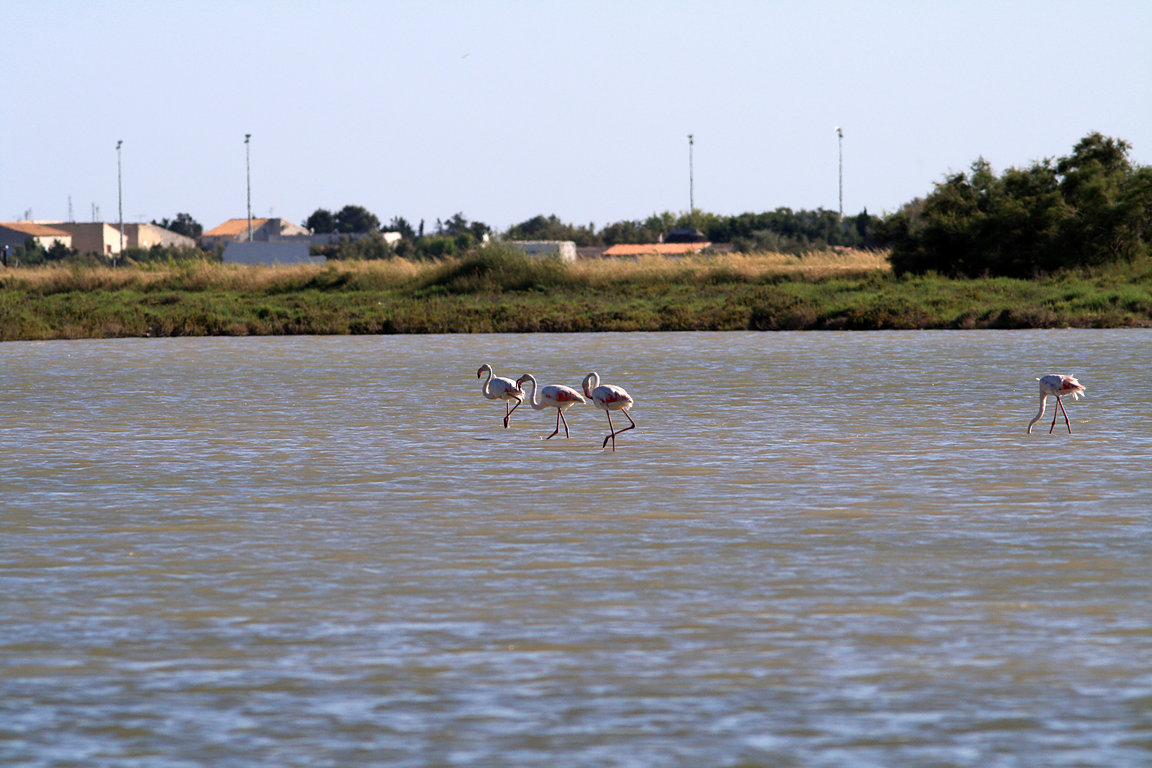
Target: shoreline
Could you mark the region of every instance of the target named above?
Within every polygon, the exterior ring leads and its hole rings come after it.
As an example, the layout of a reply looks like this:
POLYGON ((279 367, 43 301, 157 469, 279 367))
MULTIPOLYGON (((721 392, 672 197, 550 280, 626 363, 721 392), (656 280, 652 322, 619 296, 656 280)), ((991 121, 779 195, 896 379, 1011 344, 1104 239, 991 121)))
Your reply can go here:
POLYGON ((63 266, 0 270, 0 341, 144 337, 470 333, 524 333, 779 330, 929 330, 1152 327, 1152 264, 1143 261, 1025 280, 1002 278, 952 279, 936 276, 896 277, 880 265, 882 255, 829 253, 799 257, 781 254, 712 256, 687 259, 590 260, 573 264, 475 255, 439 262, 336 262, 288 267, 241 267, 203 262, 111 268, 63 266))

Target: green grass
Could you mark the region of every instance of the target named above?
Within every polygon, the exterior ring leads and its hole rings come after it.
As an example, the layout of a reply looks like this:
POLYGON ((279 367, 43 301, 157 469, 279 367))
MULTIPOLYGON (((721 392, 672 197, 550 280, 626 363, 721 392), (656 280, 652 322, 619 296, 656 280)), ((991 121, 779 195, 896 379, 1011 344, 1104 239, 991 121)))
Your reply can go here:
POLYGON ((937 276, 893 277, 881 254, 831 252, 800 257, 781 254, 702 256, 685 259, 587 260, 574 264, 525 258, 500 248, 491 248, 432 264, 398 260, 264 268, 192 262, 117 268, 57 267, 0 270, 0 340, 150 336, 710 330, 863 330, 931 328, 1152 327, 1152 265, 1146 262, 1070 272, 1032 280, 997 278, 954 280, 937 276))

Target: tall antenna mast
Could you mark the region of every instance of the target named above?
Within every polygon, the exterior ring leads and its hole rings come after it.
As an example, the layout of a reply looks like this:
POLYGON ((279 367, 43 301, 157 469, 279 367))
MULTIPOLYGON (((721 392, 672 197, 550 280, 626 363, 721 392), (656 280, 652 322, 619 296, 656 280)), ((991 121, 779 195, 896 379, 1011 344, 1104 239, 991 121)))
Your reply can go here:
POLYGON ((843 200, 843 131, 838 125, 835 129, 838 135, 839 151, 839 216, 842 221, 844 215, 843 200))
POLYGON ((693 152, 694 138, 693 134, 688 134, 689 148, 690 191, 690 214, 695 211, 694 200, 694 185, 693 162, 693 152))
POLYGON ((245 134, 246 156, 247 190, 248 235, 248 242, 252 242, 252 223, 251 200, 250 165, 250 138, 251 134, 245 134))

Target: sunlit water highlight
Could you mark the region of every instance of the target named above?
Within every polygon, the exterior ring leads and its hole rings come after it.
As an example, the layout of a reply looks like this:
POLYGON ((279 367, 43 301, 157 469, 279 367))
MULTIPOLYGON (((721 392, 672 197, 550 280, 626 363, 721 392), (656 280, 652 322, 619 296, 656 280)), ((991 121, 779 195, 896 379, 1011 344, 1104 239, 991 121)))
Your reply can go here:
POLYGON ((644 334, 134 340, 0 344, 0 763, 6 766, 527 765, 604 766, 1138 766, 1152 761, 1152 331, 644 334), (572 438, 545 441, 556 415, 522 406, 503 430, 503 404, 482 399, 475 369, 485 361, 502 374, 576 386, 589 370, 633 393, 637 426, 605 452, 606 415, 589 407, 567 411, 572 438), (1089 392, 1048 435, 1051 413, 1027 436, 1038 402, 1037 375, 1075 373, 1089 392))

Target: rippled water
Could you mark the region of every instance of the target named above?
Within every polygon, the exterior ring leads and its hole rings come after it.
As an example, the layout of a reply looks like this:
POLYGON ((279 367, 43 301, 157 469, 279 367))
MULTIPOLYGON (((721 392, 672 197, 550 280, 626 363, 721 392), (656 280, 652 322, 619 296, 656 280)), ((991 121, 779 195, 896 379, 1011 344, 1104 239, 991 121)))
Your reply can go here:
POLYGON ((1152 762, 1152 331, 638 334, 131 340, 0 344, 0 764, 7 766, 420 766, 499 765, 630 766, 1138 766, 1152 762), (503 405, 482 399, 475 371, 485 361, 502 374, 576 386, 591 369, 633 393, 638 428, 619 436, 616 453, 600 450, 608 420, 591 406, 567 412, 572 438, 543 441, 556 417, 522 406, 502 429, 503 405), (1073 429, 1024 431, 1038 404, 1036 377, 1051 371, 1078 375, 1089 395, 1067 406, 1073 429))

